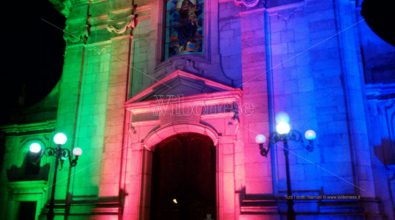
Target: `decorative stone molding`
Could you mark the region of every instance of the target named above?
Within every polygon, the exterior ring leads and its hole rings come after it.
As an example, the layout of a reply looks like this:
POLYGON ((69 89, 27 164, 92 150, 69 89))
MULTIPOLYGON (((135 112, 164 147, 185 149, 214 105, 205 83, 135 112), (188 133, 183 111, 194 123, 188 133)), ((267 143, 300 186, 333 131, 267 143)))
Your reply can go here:
POLYGON ((185 55, 173 57, 160 64, 154 71, 151 76, 156 79, 161 79, 175 71, 180 70, 204 77, 222 83, 226 85, 232 85, 232 79, 226 78, 221 68, 217 65, 209 62, 203 58, 195 55, 185 55))
MULTIPOLYGON (((168 101, 174 100, 177 105, 181 101, 185 101, 191 98, 185 97, 183 94, 189 94, 189 96, 196 95, 208 96, 216 100, 222 98, 218 96, 212 97, 212 93, 217 92, 240 92, 240 90, 208 79, 203 77, 199 76, 180 70, 176 70, 170 74, 155 83, 141 92, 132 97, 127 103, 127 106, 131 105, 136 102, 147 101, 151 101, 154 106, 157 106, 164 103, 158 103, 158 98, 167 98, 168 101), (186 89, 186 91, 178 91, 181 89, 186 89), (179 88, 184 85, 186 87, 179 88), (178 97, 181 95, 183 97, 178 97)), ((153 111, 152 106, 148 106, 148 111, 153 111)), ((166 102, 166 104, 175 104, 170 102, 166 102)), ((216 102, 211 104, 221 104, 216 102)))
POLYGON ((260 1, 261 0, 234 0, 235 5, 237 5, 239 7, 243 6, 248 8, 252 8, 256 6, 257 6, 260 1))
POLYGON ((48 189, 47 181, 41 180, 37 180, 35 181, 28 181, 30 182, 24 181, 16 182, 12 182, 8 184, 8 188, 10 193, 16 195, 22 195, 37 194, 41 194, 45 193, 48 189))
POLYGON ((213 129, 207 126, 200 124, 176 124, 174 125, 170 125, 166 127, 155 130, 147 135, 148 136, 144 138, 143 144, 148 150, 152 151, 154 146, 167 138, 180 133, 187 133, 185 132, 196 133, 201 134, 207 136, 212 140, 214 145, 217 145, 218 141, 218 133, 213 129))
POLYGON ((108 24, 106 28, 108 32, 118 34, 118 35, 123 34, 129 29, 132 31, 133 31, 137 24, 137 21, 136 6, 137 5, 133 6, 131 15, 126 18, 129 20, 129 21, 124 24, 124 25, 120 27, 116 27, 116 25, 114 24, 108 24))
POLYGON ((123 34, 129 29, 133 30, 136 26, 137 22, 136 21, 137 16, 135 15, 131 15, 130 21, 127 23, 122 27, 118 28, 113 25, 107 25, 106 29, 107 29, 108 32, 118 34, 123 34))
POLYGON ((388 83, 384 84, 369 84, 365 86, 366 90, 366 95, 369 100, 381 100, 394 99, 395 97, 395 83, 388 83))

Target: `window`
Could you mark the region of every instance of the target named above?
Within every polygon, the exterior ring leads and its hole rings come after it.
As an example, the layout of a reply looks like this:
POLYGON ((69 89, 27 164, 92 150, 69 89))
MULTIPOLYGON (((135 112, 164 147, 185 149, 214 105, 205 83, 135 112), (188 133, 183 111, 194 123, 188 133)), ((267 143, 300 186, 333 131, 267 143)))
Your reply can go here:
POLYGON ((165 47, 165 59, 176 55, 189 54, 200 54, 203 50, 203 37, 204 29, 203 31, 204 9, 204 0, 167 0, 166 6, 165 47))

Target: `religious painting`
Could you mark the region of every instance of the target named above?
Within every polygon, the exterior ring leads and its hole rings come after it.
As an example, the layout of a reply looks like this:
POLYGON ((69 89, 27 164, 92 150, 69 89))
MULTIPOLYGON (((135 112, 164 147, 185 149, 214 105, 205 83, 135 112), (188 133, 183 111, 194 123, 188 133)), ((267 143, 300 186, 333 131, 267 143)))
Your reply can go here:
POLYGON ((189 54, 198 54, 202 52, 203 44, 203 35, 204 31, 203 29, 204 13, 203 8, 204 4, 204 0, 167 0, 166 7, 166 27, 165 50, 165 59, 176 55, 189 54))

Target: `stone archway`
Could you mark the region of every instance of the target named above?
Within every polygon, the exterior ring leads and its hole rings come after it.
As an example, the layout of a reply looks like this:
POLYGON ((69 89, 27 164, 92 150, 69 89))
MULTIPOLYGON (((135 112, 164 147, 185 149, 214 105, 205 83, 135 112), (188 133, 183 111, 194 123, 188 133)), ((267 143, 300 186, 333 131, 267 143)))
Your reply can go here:
MULTIPOLYGON (((127 194, 123 210, 123 219, 135 219, 146 220, 150 219, 151 207, 152 167, 156 147, 168 138, 186 133, 191 133, 209 138, 215 148, 215 180, 216 214, 212 219, 236 219, 239 207, 236 191, 242 185, 244 180, 242 166, 242 150, 241 133, 239 132, 238 109, 241 93, 240 91, 215 82, 180 71, 176 71, 134 97, 127 104, 128 115, 126 127, 129 138, 125 140, 126 151, 123 164, 125 171, 123 177, 124 188, 127 194), (178 90, 184 90, 198 88, 204 82, 206 90, 210 87, 210 92, 200 93, 203 91, 188 92, 189 96, 157 99, 156 94, 163 96, 162 84, 173 81, 179 84, 178 90)), ((167 89, 165 94, 173 94, 167 89)))
POLYGON ((195 133, 181 133, 176 135, 169 137, 157 144, 153 152, 151 175, 152 173, 150 204, 150 219, 155 220, 164 218, 174 220, 183 219, 200 220, 209 217, 216 217, 216 150, 211 139, 207 136, 195 133))
MULTIPOLYGON (((221 184, 220 186, 218 180, 222 177, 218 171, 218 163, 217 159, 218 155, 219 137, 217 132, 212 128, 206 125, 186 123, 181 123, 179 124, 174 124, 155 129, 148 133, 144 139, 142 144, 145 149, 143 155, 144 160, 142 169, 145 174, 142 179, 143 185, 142 191, 143 193, 142 203, 144 207, 141 211, 141 219, 162 219, 160 218, 151 217, 151 206, 153 205, 151 201, 152 197, 153 189, 155 186, 153 179, 155 176, 155 160, 158 156, 157 152, 160 152, 160 148, 166 148, 165 145, 175 137, 179 138, 187 134, 191 135, 200 139, 204 139, 205 145, 209 142, 210 148, 214 152, 211 152, 213 156, 213 163, 212 172, 214 182, 212 186, 214 190, 214 198, 215 204, 211 206, 212 208, 211 212, 205 211, 203 219, 209 214, 211 217, 216 219, 220 208, 220 203, 217 199, 219 196, 219 188, 223 189, 221 184)), ((186 218, 182 218, 185 213, 178 213, 181 214, 173 219, 190 219, 190 217, 186 218)), ((185 208, 190 210, 190 207, 185 208)), ((193 198, 189 199, 193 201, 193 198)))
MULTIPOLYGON (((151 211, 152 166, 154 158, 154 153, 158 145, 170 137, 179 135, 185 133, 191 133, 206 137, 215 147, 215 179, 216 215, 210 217, 213 219, 235 219, 235 209, 237 206, 235 193, 234 146, 235 148, 234 136, 221 136, 214 129, 207 125, 197 124, 177 124, 154 129, 146 133, 145 138, 140 142, 136 142, 131 145, 132 152, 131 153, 129 177, 130 184, 128 184, 127 192, 131 192, 128 197, 130 199, 126 201, 125 208, 126 214, 124 219, 134 219, 149 220, 151 211)), ((136 136, 143 130, 136 129, 136 136)))

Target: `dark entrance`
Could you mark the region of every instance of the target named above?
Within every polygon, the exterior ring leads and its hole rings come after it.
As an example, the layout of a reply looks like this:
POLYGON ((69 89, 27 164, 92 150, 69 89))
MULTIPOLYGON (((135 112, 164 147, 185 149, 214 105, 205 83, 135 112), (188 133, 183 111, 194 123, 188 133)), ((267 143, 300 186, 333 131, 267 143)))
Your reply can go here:
POLYGON ((34 201, 23 201, 19 203, 18 216, 17 220, 33 220, 35 219, 36 209, 36 202, 34 201))
POLYGON ((158 144, 153 155, 151 204, 151 220, 157 220, 161 219, 172 220, 204 220, 209 214, 214 219, 216 216, 216 157, 215 148, 210 138, 199 134, 190 133, 186 133, 170 137, 158 144))

